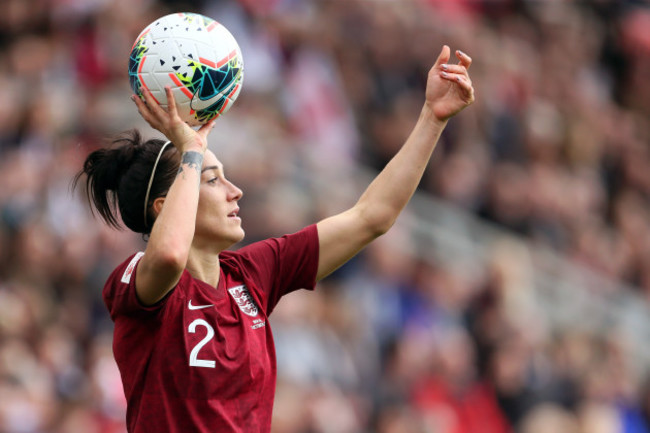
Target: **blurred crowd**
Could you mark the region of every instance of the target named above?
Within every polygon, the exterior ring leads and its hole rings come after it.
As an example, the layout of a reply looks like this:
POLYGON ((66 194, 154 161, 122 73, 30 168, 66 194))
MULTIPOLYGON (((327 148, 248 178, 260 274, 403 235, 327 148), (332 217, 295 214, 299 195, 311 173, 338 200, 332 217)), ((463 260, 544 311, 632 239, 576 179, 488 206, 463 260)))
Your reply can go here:
MULTIPOLYGON (((633 0, 233 0, 180 2, 171 0, 2 0, 0 18, 0 433, 124 433, 125 402, 111 347, 112 326, 101 299, 103 283, 116 264, 146 245, 140 236, 108 229, 90 213, 81 191, 71 191, 70 183, 86 155, 122 131, 135 127, 153 137, 129 100, 127 60, 134 39, 146 24, 171 11, 203 12, 226 25, 241 44, 246 70, 244 89, 232 110, 218 122, 209 144, 225 164, 227 176, 244 191, 240 210, 248 242, 293 231, 347 207, 356 197, 348 183, 362 167, 380 170, 404 141, 419 115, 428 71, 444 43, 471 54, 476 103, 449 122, 419 190, 526 240, 531 247, 551 248, 562 257, 630 287, 643 303, 650 298, 650 29, 650 6, 633 0)), ((527 284, 515 251, 497 255, 472 277, 414 252, 404 231, 397 226, 310 293, 290 294, 271 316, 277 347, 279 374, 273 433, 650 433, 650 393, 646 373, 629 355, 622 338, 580 328, 551 330, 524 316, 512 293, 527 284)))

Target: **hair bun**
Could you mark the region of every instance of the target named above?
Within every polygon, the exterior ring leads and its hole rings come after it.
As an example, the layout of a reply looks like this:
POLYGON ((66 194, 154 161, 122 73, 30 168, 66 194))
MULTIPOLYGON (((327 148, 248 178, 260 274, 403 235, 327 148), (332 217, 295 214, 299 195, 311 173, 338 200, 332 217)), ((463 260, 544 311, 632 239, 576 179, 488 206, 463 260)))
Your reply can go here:
POLYGON ((114 211, 117 206, 117 194, 122 180, 135 161, 138 155, 143 149, 140 133, 136 129, 112 142, 114 147, 99 149, 91 153, 84 162, 83 169, 79 172, 74 181, 75 185, 83 173, 87 176, 86 183, 86 192, 89 199, 96 207, 101 216, 111 225, 118 227, 118 220, 114 211))
POLYGON ((101 149, 94 152, 86 159, 84 166, 84 171, 94 179, 94 182, 101 185, 103 189, 111 191, 117 191, 119 187, 120 181, 127 170, 133 161, 135 153, 135 146, 121 146, 113 149, 101 149))

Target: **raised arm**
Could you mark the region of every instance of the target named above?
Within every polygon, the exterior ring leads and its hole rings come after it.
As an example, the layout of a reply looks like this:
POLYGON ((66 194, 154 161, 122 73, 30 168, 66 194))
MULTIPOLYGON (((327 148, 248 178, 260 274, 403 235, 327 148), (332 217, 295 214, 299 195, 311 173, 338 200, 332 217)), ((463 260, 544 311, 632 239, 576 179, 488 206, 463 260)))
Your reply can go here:
POLYGON ((468 70, 471 64, 471 58, 459 50, 455 52, 459 64, 449 64, 450 48, 445 45, 435 63, 429 72, 426 90, 426 99, 419 118, 412 132, 402 147, 368 187, 353 207, 337 215, 324 219, 317 224, 320 250, 317 279, 322 279, 347 261, 373 240, 388 231, 412 196, 418 185, 439 138, 449 118, 457 113, 474 101, 474 92, 468 70))
POLYGON ((205 124, 197 132, 179 118, 171 89, 167 88, 166 93, 169 103, 169 108, 167 112, 159 106, 148 91, 143 91, 145 102, 136 96, 132 97, 141 115, 151 126, 164 134, 182 155, 178 174, 165 198, 155 199, 153 206, 157 216, 151 231, 147 247, 136 271, 136 291, 140 301, 147 305, 151 305, 163 298, 178 282, 187 262, 194 234, 199 192, 199 188, 203 156, 207 147, 207 136, 214 125, 214 121, 205 124))

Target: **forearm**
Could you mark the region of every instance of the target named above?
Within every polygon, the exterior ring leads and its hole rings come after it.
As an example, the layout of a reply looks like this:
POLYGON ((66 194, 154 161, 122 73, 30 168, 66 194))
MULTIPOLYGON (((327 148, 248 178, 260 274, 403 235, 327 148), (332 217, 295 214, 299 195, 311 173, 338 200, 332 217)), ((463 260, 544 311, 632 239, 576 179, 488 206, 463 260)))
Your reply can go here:
POLYGON ((414 193, 421 179, 448 119, 473 102, 473 88, 467 70, 471 63, 471 58, 460 51, 455 51, 460 63, 456 65, 449 65, 450 48, 444 45, 434 65, 430 70, 427 83, 425 103, 415 127, 403 146, 368 187, 354 206, 346 211, 320 221, 317 225, 319 240, 319 259, 317 275, 318 279, 324 278, 348 260, 374 239, 387 231, 393 224, 414 193))
POLYGON ((203 149, 182 152, 181 164, 177 175, 165 198, 164 204, 157 217, 152 229, 147 250, 170 263, 184 269, 194 235, 196 215, 198 205, 201 168, 203 157, 203 149))
POLYGON ((425 105, 413 130, 402 147, 373 181, 359 199, 356 206, 372 229, 382 233, 389 229, 414 193, 421 179, 440 136, 446 125, 447 121, 437 119, 429 108, 425 105))

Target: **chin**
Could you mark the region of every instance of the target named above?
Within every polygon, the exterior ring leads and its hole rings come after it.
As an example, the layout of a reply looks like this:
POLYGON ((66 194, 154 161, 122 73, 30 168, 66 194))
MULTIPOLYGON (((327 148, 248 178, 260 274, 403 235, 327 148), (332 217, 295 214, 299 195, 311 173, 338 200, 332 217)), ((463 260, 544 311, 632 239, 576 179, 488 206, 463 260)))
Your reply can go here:
POLYGON ((220 251, 227 250, 243 240, 245 236, 244 230, 240 227, 232 227, 215 231, 204 232, 199 234, 195 233, 195 237, 203 240, 202 243, 205 243, 211 247, 208 248, 216 248, 220 251))
POLYGON ((239 232, 238 241, 237 239, 236 243, 243 241, 245 237, 245 231, 242 229, 240 229, 240 234, 239 232))
POLYGON ((231 244, 230 246, 232 246, 244 240, 245 236, 245 232, 243 229, 239 228, 240 229, 235 232, 234 230, 233 233, 228 238, 231 244))

